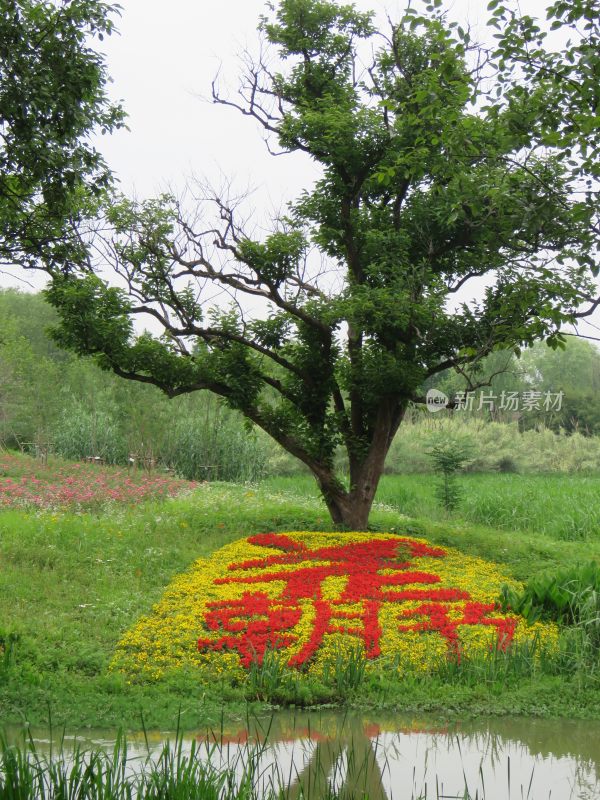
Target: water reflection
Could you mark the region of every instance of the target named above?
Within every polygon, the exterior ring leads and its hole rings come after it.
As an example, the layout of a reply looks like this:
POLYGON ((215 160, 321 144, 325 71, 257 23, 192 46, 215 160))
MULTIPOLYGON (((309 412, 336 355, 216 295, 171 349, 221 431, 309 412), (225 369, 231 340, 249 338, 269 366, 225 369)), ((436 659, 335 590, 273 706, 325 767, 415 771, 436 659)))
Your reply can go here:
MULTIPOLYGON (((480 800, 544 799, 548 798, 585 800, 600 797, 600 722, 519 718, 498 718, 446 723, 395 715, 378 715, 376 720, 360 714, 287 712, 187 736, 184 744, 190 751, 193 746, 216 766, 234 765, 240 775, 247 764, 252 764, 259 796, 274 787, 284 787, 288 800, 322 800, 333 790, 344 800, 356 800, 365 796, 372 800, 421 800, 471 797, 480 800)), ((148 735, 148 743, 139 735, 128 737, 130 754, 142 760, 149 749, 157 754, 168 735, 157 732, 148 735)), ((93 731, 76 739, 84 745, 110 748, 115 738, 110 732, 93 731)), ((38 749, 48 751, 49 737, 47 730, 31 730, 38 749)), ((22 733, 12 728, 11 737, 16 740, 22 733)))

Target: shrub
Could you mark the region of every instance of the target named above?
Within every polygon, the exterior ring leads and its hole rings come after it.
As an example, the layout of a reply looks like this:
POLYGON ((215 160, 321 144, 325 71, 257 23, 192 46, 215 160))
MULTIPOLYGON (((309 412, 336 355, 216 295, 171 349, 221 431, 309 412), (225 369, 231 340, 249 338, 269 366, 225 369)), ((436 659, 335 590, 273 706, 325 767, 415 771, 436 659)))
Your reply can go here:
POLYGON ((436 497, 448 513, 454 510, 458 505, 462 495, 462 491, 456 482, 456 473, 463 468, 471 458, 472 448, 468 441, 447 434, 439 436, 431 442, 427 452, 433 463, 433 470, 440 475, 442 479, 436 489, 436 497))
POLYGON ((520 592, 506 586, 502 589, 501 604, 503 610, 511 609, 526 618, 530 623, 540 620, 557 622, 568 625, 581 627, 596 647, 600 646, 600 568, 596 561, 585 564, 544 573, 533 577, 520 592))

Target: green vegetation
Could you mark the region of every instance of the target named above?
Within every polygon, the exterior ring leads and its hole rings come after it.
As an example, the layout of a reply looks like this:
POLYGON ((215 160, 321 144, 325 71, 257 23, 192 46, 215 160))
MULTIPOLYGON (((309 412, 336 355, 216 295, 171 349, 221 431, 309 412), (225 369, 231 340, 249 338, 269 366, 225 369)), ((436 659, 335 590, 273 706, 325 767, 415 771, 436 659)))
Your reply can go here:
MULTIPOLYGON (((519 357, 508 351, 497 351, 483 359, 476 374, 470 379, 484 385, 481 391, 489 400, 479 409, 479 393, 475 393, 475 399, 472 410, 464 410, 459 416, 504 422, 516 422, 520 431, 535 429, 541 425, 556 432, 563 431, 569 433, 579 432, 585 435, 600 434, 600 353, 593 343, 570 336, 563 347, 554 350, 539 342, 522 352, 519 357), (523 403, 520 399, 518 410, 511 406, 508 397, 510 393, 521 394, 539 392, 537 405, 523 413, 523 403), (547 392, 555 395, 562 392, 560 404, 549 403, 546 409, 543 402, 547 392), (501 400, 503 391, 505 395, 504 408, 501 400)), ((447 370, 427 382, 427 388, 434 388, 446 393, 451 400, 460 392, 469 389, 469 383, 465 376, 452 370, 447 370)))
POLYGON ((48 337, 47 330, 56 320, 56 314, 40 295, 26 294, 12 290, 0 291, 0 445, 38 454, 52 453, 71 459, 98 458, 108 464, 128 465, 131 456, 139 467, 156 461, 185 478, 242 481, 259 479, 267 470, 272 447, 247 429, 240 416, 206 393, 170 401, 155 387, 129 383, 101 370, 91 359, 81 359, 58 349, 48 337))
POLYGON ((0 19, 0 118, 3 124, 0 144, 0 262, 12 269, 16 264, 32 268, 43 260, 51 264, 82 258, 85 251, 81 237, 86 223, 97 211, 98 197, 113 179, 100 153, 91 145, 92 135, 100 131, 104 133, 123 126, 123 111, 109 101, 106 91, 107 80, 104 57, 93 50, 90 44, 112 33, 116 8, 97 0, 73 0, 69 3, 57 4, 44 0, 2 0, 0 19))
POLYGON ((520 431, 520 422, 498 422, 457 411, 447 416, 440 415, 432 419, 432 415, 414 414, 412 419, 400 429, 392 445, 386 464, 386 473, 401 473, 430 472, 431 466, 424 445, 434 434, 443 434, 467 440, 472 450, 472 459, 466 468, 471 472, 489 472, 538 474, 559 473, 597 473, 600 469, 600 437, 583 435, 582 431, 568 434, 562 429, 558 434, 541 425, 520 431))
MULTIPOLYGON (((4 721, 45 722, 49 708, 57 724, 138 727, 142 711, 150 727, 173 728, 180 712, 183 729, 216 724, 222 715, 241 715, 249 701, 256 709, 272 703, 306 706, 334 703, 361 707, 476 714, 488 712, 598 717, 600 713, 600 679, 598 655, 569 638, 554 656, 535 652, 493 653, 481 663, 462 662, 432 675, 395 677, 390 670, 365 676, 359 663, 339 662, 324 681, 297 681, 294 672, 266 661, 243 685, 199 681, 197 675, 171 675, 156 684, 128 683, 124 677, 106 671, 119 636, 158 600, 168 582, 198 557, 206 556, 225 543, 260 531, 327 530, 329 523, 325 507, 317 497, 284 491, 279 487, 205 483, 186 496, 134 505, 105 504, 101 513, 61 510, 4 510, 0 516, 0 626, 2 636, 0 678, 0 715, 4 721)), ((583 537, 566 539, 550 525, 544 530, 505 530, 466 523, 458 514, 438 522, 426 519, 426 505, 410 518, 388 504, 375 507, 372 523, 375 528, 421 536, 500 563, 508 573, 523 581, 536 573, 600 559, 600 537, 590 529, 583 537)), ((599 512, 594 481, 572 477, 569 492, 579 483, 579 496, 593 514, 599 512)), ((488 480, 487 491, 493 495, 493 481, 513 480, 515 476, 468 476, 464 478, 488 480)), ((553 483, 546 483, 546 503, 552 498, 553 483)), ((543 491, 545 477, 537 478, 537 491, 543 491)), ((513 498, 519 491, 516 480, 512 487, 513 498)), ((468 492, 477 499, 476 483, 468 492)), ((438 508, 431 490, 429 503, 438 508)), ((505 492, 494 492, 501 503, 505 492)))
POLYGON ((541 619, 554 621, 583 628, 595 647, 600 646, 600 570, 597 562, 593 561, 587 564, 560 569, 552 573, 542 573, 530 579, 522 591, 516 592, 505 587, 503 595, 503 607, 509 607, 532 622, 541 619))
MULTIPOLYGON (((525 533, 560 541, 596 541, 600 527, 600 489, 597 474, 571 475, 527 475, 488 473, 463 473, 457 479, 464 492, 461 504, 450 518, 453 526, 471 530, 473 526, 483 526, 511 533, 512 546, 517 548, 525 533)), ((405 517, 424 519, 427 526, 445 520, 436 498, 435 483, 429 474, 383 475, 375 499, 389 510, 399 512, 405 517)), ((270 477, 262 484, 274 491, 294 496, 318 498, 318 491, 309 475, 290 477, 270 477)), ((454 542, 461 547, 462 536, 454 542)), ((505 562, 499 553, 495 560, 505 562)), ((449 533, 448 544, 453 541, 449 533)))
MULTIPOLYGON (((47 336, 47 329, 56 322, 56 315, 41 296, 6 289, 0 292, 0 445, 42 455, 47 452, 73 459, 98 457, 106 463, 126 465, 132 453, 140 465, 154 461, 188 479, 201 480, 255 481, 265 476, 309 474, 305 466, 259 430, 249 431, 241 416, 204 391, 170 400, 155 387, 127 382, 99 369, 91 359, 81 359, 58 349, 47 336)), ((388 473, 430 472, 432 465, 423 444, 436 436, 448 436, 468 443, 473 455, 467 469, 478 472, 561 473, 600 471, 600 438, 589 434, 596 430, 592 420, 600 416, 600 352, 595 346, 570 339, 565 350, 554 351, 542 344, 531 349, 519 361, 511 356, 508 372, 492 379, 492 390, 499 396, 503 389, 521 393, 533 386, 540 391, 564 392, 564 410, 522 412, 520 416, 500 411, 427 412, 411 409, 395 437, 384 467, 388 473), (575 398, 586 398, 579 411, 572 406, 575 398)), ((451 396, 465 387, 464 379, 444 372, 436 386, 451 396)), ((484 363, 484 376, 491 376, 507 357, 501 353, 484 363)), ((335 456, 340 474, 348 474, 348 461, 339 450, 335 456)))
POLYGON ((65 349, 96 357, 102 366, 127 379, 153 384, 172 397, 205 389, 217 395, 304 464, 315 476, 334 524, 365 529, 387 452, 410 404, 423 402, 423 385, 449 368, 476 374, 483 358, 504 349, 517 353, 543 339, 553 348, 563 347, 569 327, 596 310, 598 225, 595 190, 598 118, 594 112, 598 60, 593 15, 598 0, 580 3, 568 14, 560 2, 547 15, 570 36, 560 53, 548 53, 543 29, 491 2, 492 26, 507 25, 510 35, 499 34, 495 51, 480 50, 478 69, 469 32, 449 19, 437 0, 420 11, 410 6, 379 30, 373 13, 325 0, 280 0, 258 23, 269 57, 245 60, 239 96, 225 97, 214 80, 212 99, 249 117, 262 128, 272 148, 312 159, 320 174, 259 236, 244 225, 244 202, 208 189, 192 207, 168 195, 138 201, 119 195, 107 196, 96 236, 89 240, 95 257, 39 263, 52 277, 45 295, 61 317, 53 336, 65 349), (560 79, 542 78, 528 60, 531 38, 544 76, 554 62, 565 66, 560 79), (344 450, 350 478, 345 484, 337 468, 336 453, 344 450), (150 317, 161 333, 136 330, 134 321, 150 317), (222 291, 235 295, 228 308, 215 302, 222 291), (476 302, 454 302, 459 290, 477 297, 476 302), (486 288, 481 293, 473 280, 483 278, 486 288), (565 88, 581 80, 581 92, 565 88), (558 109, 561 120, 549 130, 558 109))
POLYGON ((178 737, 173 745, 166 743, 158 756, 151 756, 150 751, 142 761, 128 752, 126 738, 119 737, 110 755, 100 749, 87 751, 77 746, 73 752, 61 750, 54 758, 48 758, 38 752, 31 739, 24 748, 9 745, 0 737, 0 796, 5 800, 64 800, 71 797, 81 800, 160 800, 168 798, 185 800, 274 800, 284 797, 274 787, 266 794, 256 788, 261 750, 247 749, 245 764, 241 754, 236 763, 219 768, 212 763, 211 755, 215 756, 219 746, 214 745, 205 752, 193 740, 189 752, 184 751, 182 740, 178 737))

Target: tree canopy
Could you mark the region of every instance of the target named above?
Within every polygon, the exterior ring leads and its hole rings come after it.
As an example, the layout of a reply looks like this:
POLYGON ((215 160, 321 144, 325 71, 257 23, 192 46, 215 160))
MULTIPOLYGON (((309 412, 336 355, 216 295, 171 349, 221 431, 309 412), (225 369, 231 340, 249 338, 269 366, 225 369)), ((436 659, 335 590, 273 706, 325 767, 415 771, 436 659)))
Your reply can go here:
POLYGON ((518 13, 498 0, 492 0, 488 7, 493 13, 491 23, 497 30, 498 45, 495 55, 499 69, 498 81, 506 88, 509 97, 528 96, 533 99, 533 109, 539 97, 543 113, 538 113, 536 133, 542 143, 559 150, 558 156, 580 182, 576 186, 580 200, 590 206, 593 231, 600 236, 599 196, 600 159, 600 3, 596 0, 558 0, 548 7, 546 27, 531 16, 518 13), (552 41, 553 31, 568 37, 562 49, 552 41))
POLYGON ((91 213, 90 202, 110 184, 111 176, 99 153, 90 143, 89 135, 96 130, 110 131, 123 124, 123 111, 109 101, 105 92, 107 79, 104 60, 90 45, 91 37, 101 39, 113 31, 112 8, 96 0, 73 0, 56 4, 47 0, 0 0, 0 264, 32 267, 42 261, 49 267, 59 267, 67 260, 77 260, 86 251, 77 235, 76 222, 91 213))
MULTIPOLYGON (((410 403, 420 401, 424 382, 448 368, 464 369, 499 349, 519 350, 541 338, 559 347, 563 328, 595 308, 596 239, 593 203, 576 195, 579 181, 591 173, 582 141, 564 119, 569 83, 546 95, 546 77, 522 61, 530 33, 515 21, 492 54, 471 44, 468 32, 448 22, 435 1, 423 15, 410 9, 386 30, 376 30, 372 15, 328 0, 285 0, 259 23, 265 46, 258 58, 248 60, 238 96, 223 96, 214 84, 214 100, 253 118, 265 133, 272 152, 301 151, 320 166, 321 176, 273 222, 271 231, 259 237, 246 227, 240 206, 226 196, 210 191, 193 212, 169 196, 141 202, 113 197, 105 216, 113 231, 98 260, 64 261, 46 294, 61 316, 56 340, 80 353, 96 354, 103 366, 126 378, 157 385, 171 397, 205 388, 219 395, 306 464, 316 477, 334 522, 364 530, 390 443, 410 403), (341 446, 348 452, 348 483, 335 473, 334 452, 341 446), (137 332, 133 321, 146 316, 163 329, 163 336, 137 332), (230 305, 210 303, 216 285, 230 296, 230 305), (464 300, 470 285, 485 280, 479 299, 464 300), (558 137, 549 136, 549 119, 555 115, 558 137)), ((579 133, 589 124, 582 105, 579 133)))

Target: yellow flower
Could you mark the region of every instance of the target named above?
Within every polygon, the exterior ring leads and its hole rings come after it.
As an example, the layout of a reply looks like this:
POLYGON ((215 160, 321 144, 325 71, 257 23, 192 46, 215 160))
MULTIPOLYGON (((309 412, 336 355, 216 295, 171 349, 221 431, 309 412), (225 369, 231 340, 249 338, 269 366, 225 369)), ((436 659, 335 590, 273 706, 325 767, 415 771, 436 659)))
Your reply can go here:
POLYGON ((513 614, 500 613, 494 605, 503 584, 519 587, 517 583, 503 575, 495 564, 417 539, 393 534, 291 532, 286 534, 262 534, 228 544, 208 558, 196 561, 187 572, 175 578, 152 610, 121 638, 111 665, 112 669, 152 680, 173 669, 196 668, 206 679, 213 675, 243 680, 246 669, 254 659, 260 662, 267 651, 275 650, 278 660, 313 675, 322 675, 331 662, 362 652, 368 671, 384 665, 400 672, 433 670, 444 658, 480 655, 495 647, 503 649, 535 640, 551 649, 556 646, 558 631, 555 625, 538 623, 532 627, 513 614))

